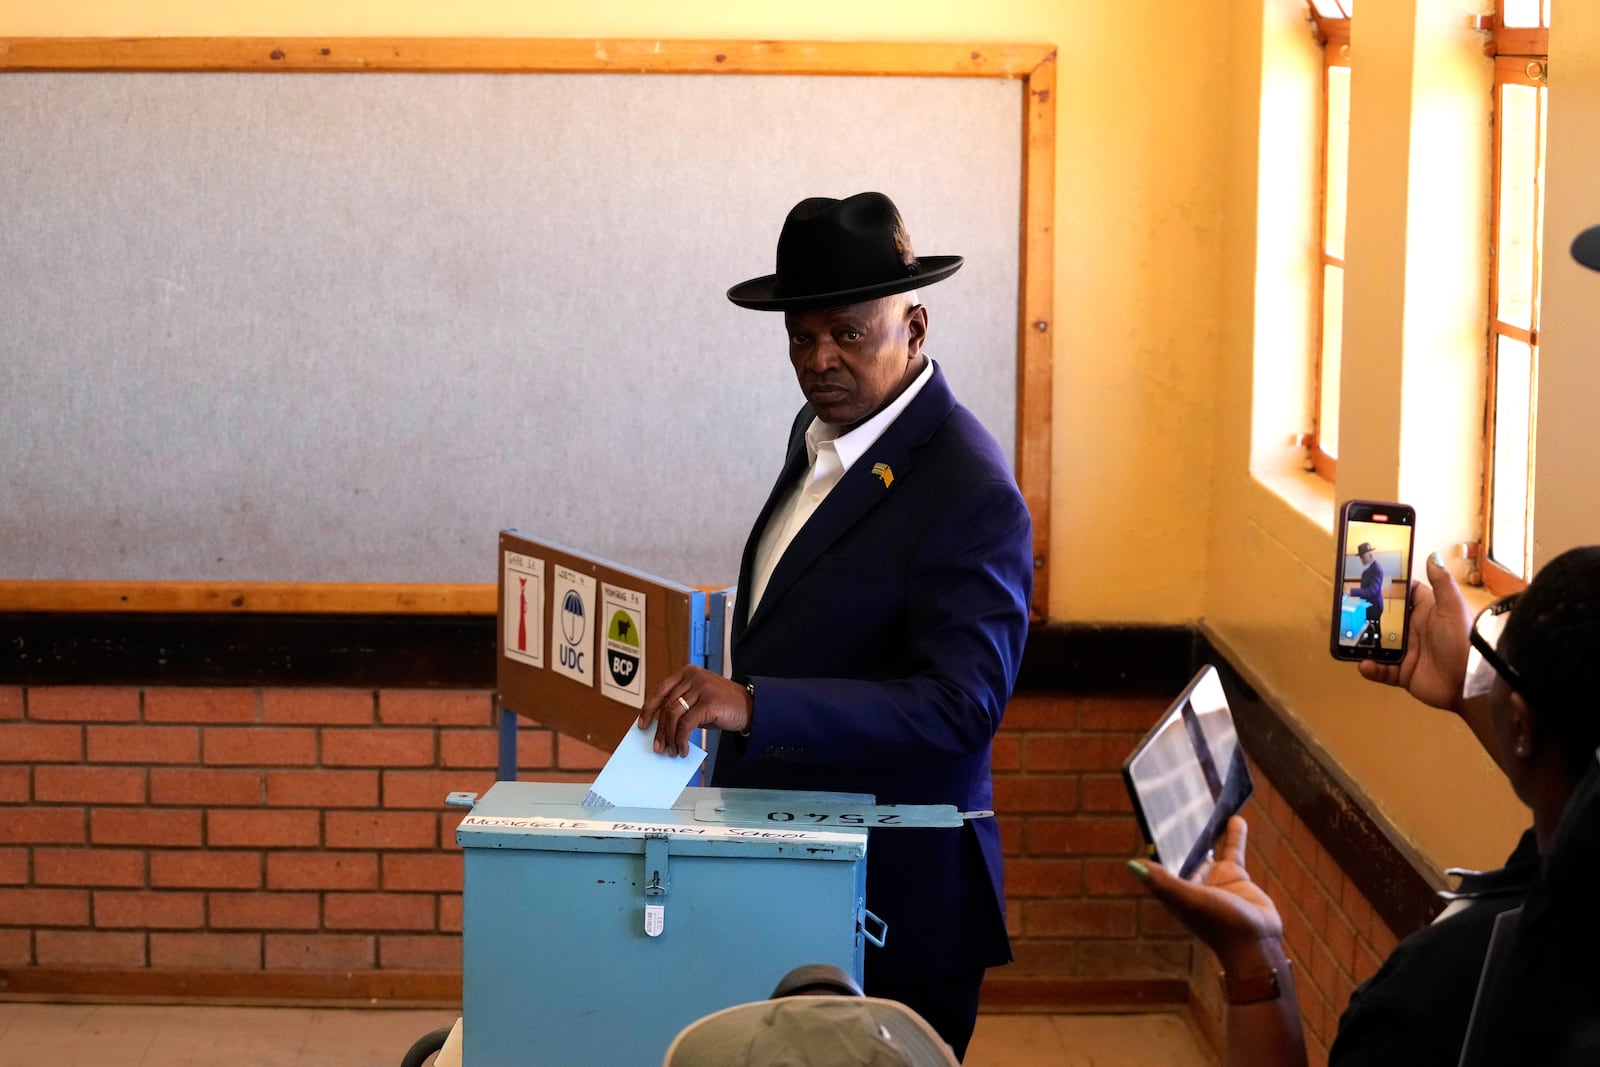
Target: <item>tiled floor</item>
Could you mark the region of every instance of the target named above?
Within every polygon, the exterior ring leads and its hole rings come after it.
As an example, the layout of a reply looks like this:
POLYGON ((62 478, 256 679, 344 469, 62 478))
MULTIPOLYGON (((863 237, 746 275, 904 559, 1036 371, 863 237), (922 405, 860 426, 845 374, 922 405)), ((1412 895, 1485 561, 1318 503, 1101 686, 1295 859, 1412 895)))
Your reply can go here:
POLYGON ((1217 1061, 1184 1014, 1173 1012, 1134 1014, 982 1015, 964 1067, 1153 1067, 1214 1067, 1217 1061))
MULTIPOLYGON (((0 1001, 0 1064, 35 1067, 395 1067, 414 1041, 431 1030, 452 1024, 458 1013, 444 1010, 270 1008, 73 1004, 0 1001)), ((1215 1063, 1181 1013, 1118 1015, 1043 1015, 1001 1014, 981 1016, 966 1067, 1126 1067, 1156 1063, 1165 1067, 1212 1067, 1215 1063)))

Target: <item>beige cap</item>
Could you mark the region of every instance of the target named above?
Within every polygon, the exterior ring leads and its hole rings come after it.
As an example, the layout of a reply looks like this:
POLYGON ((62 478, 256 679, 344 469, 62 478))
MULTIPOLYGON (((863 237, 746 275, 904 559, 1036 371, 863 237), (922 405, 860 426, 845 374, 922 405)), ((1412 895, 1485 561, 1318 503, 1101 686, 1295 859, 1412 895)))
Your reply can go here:
POLYGON ((666 1053, 664 1067, 943 1067, 960 1063, 934 1029, 906 1005, 885 999, 847 996, 796 996, 733 1006, 698 1020, 680 1033, 666 1053))

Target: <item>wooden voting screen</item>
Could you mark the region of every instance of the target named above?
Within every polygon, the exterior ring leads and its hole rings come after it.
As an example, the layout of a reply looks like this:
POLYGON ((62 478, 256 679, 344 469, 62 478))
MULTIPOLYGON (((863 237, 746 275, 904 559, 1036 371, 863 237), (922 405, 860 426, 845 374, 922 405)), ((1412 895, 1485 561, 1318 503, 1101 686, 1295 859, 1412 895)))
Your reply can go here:
POLYGON ((498 552, 497 705, 610 752, 636 719, 644 698, 661 682, 696 656, 696 627, 704 635, 706 594, 513 531, 501 532, 498 552), (632 649, 638 659, 624 686, 614 671, 624 670, 632 649), (628 598, 605 600, 606 589, 636 595, 636 604, 624 603, 628 598), (638 705, 621 698, 632 691, 638 693, 638 705), (588 682, 577 678, 587 666, 588 682))

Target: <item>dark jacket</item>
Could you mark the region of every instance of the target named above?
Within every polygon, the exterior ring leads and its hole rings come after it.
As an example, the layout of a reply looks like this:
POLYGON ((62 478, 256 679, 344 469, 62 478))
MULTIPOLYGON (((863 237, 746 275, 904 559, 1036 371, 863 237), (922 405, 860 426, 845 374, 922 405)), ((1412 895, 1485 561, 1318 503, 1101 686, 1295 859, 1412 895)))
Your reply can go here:
POLYGON ((1376 973, 1356 989, 1342 1015, 1329 1056, 1329 1067, 1457 1067, 1469 1022, 1490 937, 1498 914, 1521 905, 1540 863, 1533 829, 1528 829, 1502 868, 1491 872, 1464 872, 1457 892, 1447 895, 1470 903, 1403 939, 1376 973))
POLYGON ((1521 913, 1486 970, 1479 1008, 1481 1018, 1474 1023, 1473 1045, 1464 1061, 1470 1067, 1523 1063, 1567 1067, 1588 1067, 1600 1061, 1600 881, 1600 762, 1592 761, 1569 801, 1542 857, 1521 913))
MULTIPOLYGON (((949 804, 965 811, 992 809, 991 744, 1015 681, 1027 632, 1032 580, 1032 521, 995 439, 954 398, 937 365, 933 377, 879 439, 848 471, 784 552, 748 625, 746 600, 757 543, 774 506, 809 464, 803 436, 813 414, 803 408, 791 429, 785 465, 745 547, 732 632, 732 674, 755 684, 756 696, 751 735, 723 735, 711 781, 717 786, 867 792, 884 804, 949 804)), ((888 924, 887 946, 867 951, 867 979, 921 977, 1007 962, 1001 851, 996 820, 987 817, 953 829, 873 829, 868 850, 867 906, 888 924)))

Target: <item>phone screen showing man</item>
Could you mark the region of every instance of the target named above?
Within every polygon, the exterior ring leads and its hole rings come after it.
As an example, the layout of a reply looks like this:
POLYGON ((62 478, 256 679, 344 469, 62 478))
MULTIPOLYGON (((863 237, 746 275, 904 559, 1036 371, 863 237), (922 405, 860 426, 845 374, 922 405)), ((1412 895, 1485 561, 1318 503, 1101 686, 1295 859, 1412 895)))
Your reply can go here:
POLYGON ((1403 657, 1408 628, 1408 601, 1415 525, 1413 510, 1405 505, 1352 501, 1343 510, 1335 577, 1335 595, 1332 650, 1336 657, 1348 659, 1373 659, 1396 663, 1403 657))

